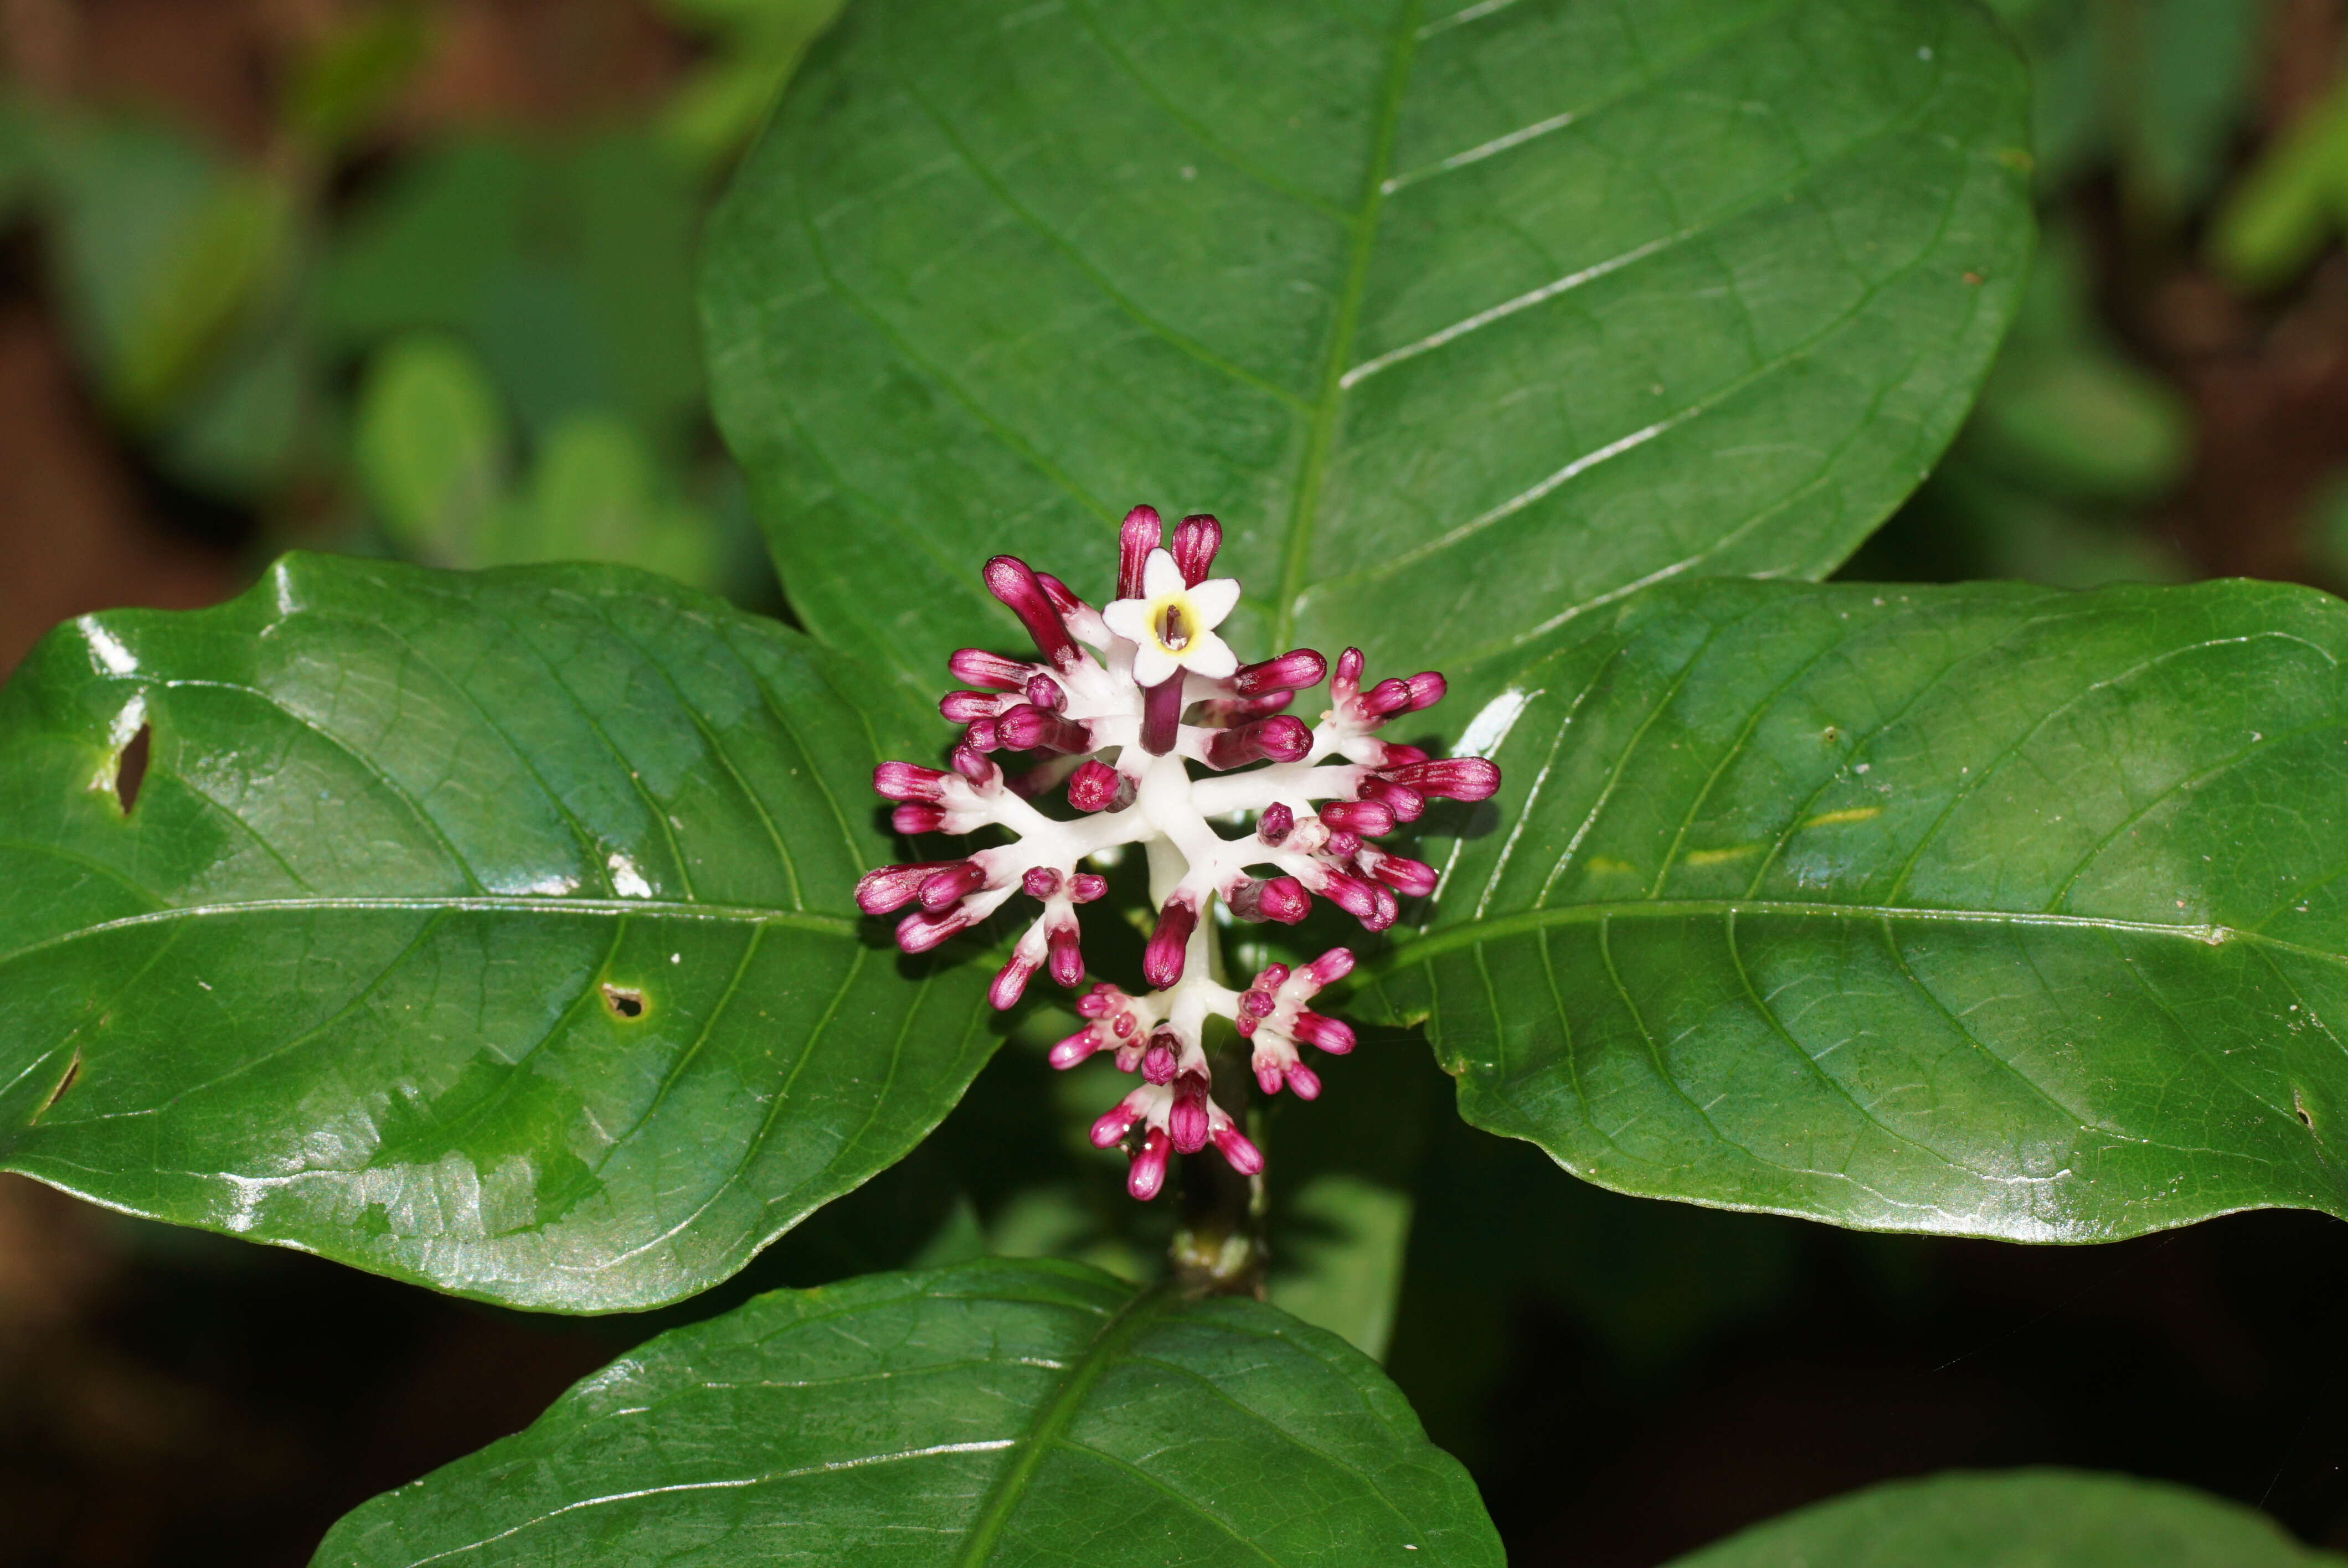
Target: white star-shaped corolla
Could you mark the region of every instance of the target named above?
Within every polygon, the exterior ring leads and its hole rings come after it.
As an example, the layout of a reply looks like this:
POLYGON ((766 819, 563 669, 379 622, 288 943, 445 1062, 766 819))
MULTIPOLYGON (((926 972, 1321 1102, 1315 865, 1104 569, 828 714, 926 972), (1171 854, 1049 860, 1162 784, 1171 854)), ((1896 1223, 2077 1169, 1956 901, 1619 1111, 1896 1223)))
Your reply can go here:
POLYGON ((1142 597, 1111 601, 1101 613, 1108 631, 1137 645, 1132 676, 1143 687, 1156 686, 1185 670, 1208 678, 1228 678, 1237 668, 1236 656, 1214 630, 1229 616, 1240 597, 1241 586, 1236 579, 1210 579, 1189 587, 1168 549, 1152 548, 1144 566, 1142 597))

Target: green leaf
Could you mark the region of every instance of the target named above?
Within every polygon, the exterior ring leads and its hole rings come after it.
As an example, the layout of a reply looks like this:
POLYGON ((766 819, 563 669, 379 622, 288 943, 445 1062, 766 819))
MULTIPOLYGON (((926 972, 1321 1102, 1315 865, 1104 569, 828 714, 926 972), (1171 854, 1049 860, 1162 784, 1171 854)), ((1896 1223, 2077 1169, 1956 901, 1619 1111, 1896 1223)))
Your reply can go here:
POLYGON ((1501 1564, 1501 1549, 1465 1471, 1426 1440, 1405 1400, 1369 1361, 1334 1337, 1247 1299, 1188 1302, 1066 1263, 990 1261, 932 1273, 870 1276, 820 1290, 771 1293, 723 1317, 664 1336, 575 1387, 529 1430, 362 1507, 330 1532, 314 1562, 354 1568, 396 1565, 690 1561, 714 1568, 787 1560, 886 1568, 995 1568, 1080 1563, 1090 1568, 1344 1568, 1501 1564))
POLYGON ((314 158, 331 158, 367 128, 426 61, 431 49, 431 24, 423 7, 411 0, 388 0, 340 21, 295 64, 279 108, 280 124, 288 134, 302 140, 314 158))
POLYGON ((1108 587, 1115 521, 1134 502, 1221 516, 1249 650, 1359 642, 1377 665, 1441 663, 1502 648, 1642 580, 1683 574, 1824 574, 1921 477, 1957 425, 2013 303, 2027 243, 2023 72, 1984 15, 1950 0, 1523 0, 1454 7, 1409 0, 1251 0, 1169 8, 1117 0, 865 0, 819 46, 715 220, 703 298, 720 422, 757 487, 785 585, 809 629, 927 691, 950 649, 1002 636, 975 566, 1013 548, 1095 597, 1108 587))
POLYGON ((2280 284, 2304 267, 2341 225, 2343 210, 2348 209, 2348 81, 2343 81, 2318 106, 2275 141, 2235 187, 2212 224, 2208 244, 2211 261, 2234 282, 2250 289, 2280 284))
POLYGON ((359 400, 353 446, 359 479, 383 528, 402 547, 438 565, 477 565, 473 548, 502 498, 510 442, 508 424, 495 388, 478 358, 463 343, 437 334, 412 333, 395 340, 376 354, 359 400))
POLYGON ((0 697, 0 1164, 126 1211, 300 1247, 445 1290, 530 1307, 597 1312, 673 1301, 722 1279, 798 1219, 899 1158, 946 1113, 994 1047, 981 965, 905 960, 856 920, 850 888, 862 868, 896 856, 865 800, 874 758, 901 754, 928 727, 792 632, 657 579, 613 569, 563 568, 458 577, 381 562, 288 557, 243 598, 211 611, 90 616, 51 633, 0 697))
POLYGON ((664 480, 643 436, 624 419, 591 414, 566 418, 549 433, 539 455, 527 494, 507 510, 497 536, 481 542, 483 564, 511 564, 563 559, 609 560, 654 570, 699 587, 713 587, 718 566, 714 526, 705 516, 664 493, 664 480))
POLYGON ((1675 1562, 1670 1568, 2315 1568, 2344 1560, 2299 1546, 2268 1516, 2176 1486, 2121 1477, 2046 1470, 1988 1474, 1956 1474, 1886 1484, 1797 1512, 1675 1562))
POLYGON ((1570 1169, 1618 1190, 1875 1227, 2074 1243, 2121 1237, 2251 1206, 2302 1206, 2348 1215, 2348 1184, 2333 1149, 2348 1122, 2348 606, 2309 589, 2241 582, 2075 593, 1987 584, 1940 589, 1715 583, 1658 589, 1522 667, 1469 724, 1463 746, 1500 762, 1502 792, 1448 852, 1435 919, 1384 961, 1397 1010, 1423 1018, 1472 1123, 1536 1143, 1570 1169))

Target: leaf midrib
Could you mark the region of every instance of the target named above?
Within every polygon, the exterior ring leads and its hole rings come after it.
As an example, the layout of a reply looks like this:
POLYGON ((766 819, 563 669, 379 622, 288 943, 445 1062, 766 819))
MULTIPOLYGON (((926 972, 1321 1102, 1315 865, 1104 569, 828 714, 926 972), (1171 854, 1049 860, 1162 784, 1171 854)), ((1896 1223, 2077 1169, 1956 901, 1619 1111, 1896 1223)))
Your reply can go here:
POLYGON ((193 919, 279 913, 407 911, 420 913, 473 912, 619 917, 636 915, 787 927, 833 937, 858 939, 860 924, 853 918, 808 911, 640 898, 554 898, 517 895, 285 897, 174 907, 104 921, 47 937, 0 956, 0 968, 81 939, 128 928, 193 919))
POLYGON ((1386 74, 1368 154, 1360 208, 1351 220, 1353 230, 1343 282, 1292 500, 1272 645, 1284 649, 1292 641, 1313 534, 1319 491, 1324 478, 1344 392, 1343 379, 1360 318, 1404 97, 1418 39, 1421 0, 1405 0, 1388 57, 1386 74))
POLYGON ((1465 925, 1404 941, 1365 968, 1365 978, 1384 978, 1447 953, 1559 927, 1640 918, 1768 917, 2020 926, 2170 937, 2213 948, 2240 940, 2335 963, 2348 964, 2348 955, 2294 942, 2255 930, 2213 923, 2181 924, 2043 911, 2013 911, 1927 906, 1859 905, 1835 902, 1735 898, 1728 899, 1642 899, 1557 906, 1465 925))

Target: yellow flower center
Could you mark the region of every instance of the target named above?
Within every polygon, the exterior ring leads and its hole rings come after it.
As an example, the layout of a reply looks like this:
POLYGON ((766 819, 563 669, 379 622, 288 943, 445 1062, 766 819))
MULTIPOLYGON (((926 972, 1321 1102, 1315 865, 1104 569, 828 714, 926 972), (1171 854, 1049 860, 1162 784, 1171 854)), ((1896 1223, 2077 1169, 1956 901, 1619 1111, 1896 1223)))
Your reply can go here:
POLYGON ((1161 646, 1169 652, 1179 652, 1187 647, 1192 637, 1191 623, 1186 600, 1175 598, 1165 602, 1155 620, 1153 629, 1161 646))

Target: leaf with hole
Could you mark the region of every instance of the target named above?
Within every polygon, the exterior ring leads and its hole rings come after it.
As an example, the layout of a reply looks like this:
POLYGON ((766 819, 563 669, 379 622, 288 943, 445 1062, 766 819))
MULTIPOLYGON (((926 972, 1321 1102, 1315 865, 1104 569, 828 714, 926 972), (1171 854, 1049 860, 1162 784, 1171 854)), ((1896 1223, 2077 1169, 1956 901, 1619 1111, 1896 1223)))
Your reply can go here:
POLYGON ((2118 1476, 2045 1470, 1980 1474, 1959 1473, 1886 1484, 1817 1505, 1746 1531, 1726 1542, 1675 1561, 1669 1568, 2338 1568, 2343 1559, 2302 1547, 2262 1513, 2176 1486, 2118 1476))
POLYGON ((578 1385, 529 1430, 362 1507, 335 1529, 314 1562, 342 1567, 688 1560, 716 1568, 786 1560, 889 1568, 998 1568, 1082 1563, 1088 1568, 1500 1568, 1501 1548, 1466 1471, 1426 1440, 1398 1389, 1338 1337, 1244 1298, 1187 1301, 1071 1264, 996 1261, 923 1274, 870 1276, 819 1290, 773 1293, 714 1320, 665 1335, 578 1385))
POLYGON ((1438 908, 1382 962, 1393 1006, 1424 1020, 1471 1122, 1538 1143, 1572 1171, 1622 1191, 1879 1227, 2069 1243, 2113 1239, 2247 1207, 2297 1206, 2348 1214, 2339 1146, 2348 1094, 2348 605, 2301 588, 2239 583, 2075 593, 1988 583, 1940 589, 1715 583, 1657 589, 1532 659, 1470 725, 1469 745, 1499 760, 1503 791, 1445 852, 1438 908))
POLYGON ((1377 665, 1418 668, 1510 646, 1561 617, 1660 576, 1828 571, 1914 487, 1957 426, 2013 306, 2028 244, 2023 72, 1984 14, 1952 0, 1488 0, 1457 8, 1412 0, 1248 0, 1170 7, 1116 0, 865 0, 821 43, 715 220, 702 295, 720 422, 757 487, 785 585, 810 630, 926 690, 951 649, 1002 636, 974 566, 1009 548, 1099 596, 1117 519, 1135 501, 1221 517, 1250 650, 1360 643, 1377 665))
POLYGON ((860 926, 850 895, 858 873, 891 854, 867 793, 875 757, 909 754, 933 721, 888 706, 796 634, 658 579, 612 568, 547 568, 464 577, 376 562, 291 557, 240 600, 211 611, 87 617, 51 634, 0 697, 0 863, 16 891, 0 922, 0 1163, 117 1208, 300 1247, 438 1288, 520 1306, 598 1312, 677 1299, 723 1278, 804 1214, 896 1160, 945 1114, 994 1046, 979 966, 906 959, 860 926))

